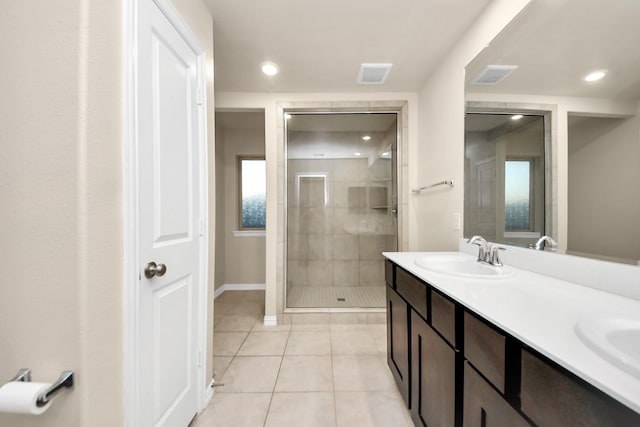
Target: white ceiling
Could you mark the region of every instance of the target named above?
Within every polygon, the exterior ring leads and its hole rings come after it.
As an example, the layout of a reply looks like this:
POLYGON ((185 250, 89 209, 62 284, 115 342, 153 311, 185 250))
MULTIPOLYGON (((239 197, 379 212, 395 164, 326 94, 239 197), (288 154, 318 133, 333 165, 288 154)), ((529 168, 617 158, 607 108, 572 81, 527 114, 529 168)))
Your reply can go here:
POLYGON ((501 32, 469 65, 466 70, 467 83, 471 80, 487 65, 519 65, 518 69, 496 86, 478 86, 467 84, 467 91, 475 92, 534 94, 630 99, 640 99, 640 0, 533 0, 528 7, 501 32), (581 79, 590 72, 599 69, 609 69, 607 76, 599 82, 587 83, 581 79))
POLYGON ((252 0, 205 0, 212 14, 214 26, 216 91, 313 92, 342 91, 357 92, 388 91, 415 91, 419 89, 429 73, 492 0, 252 0), (362 62, 389 62, 394 64, 387 82, 381 85, 359 85, 355 83, 359 67, 362 62), (280 73, 273 77, 266 77, 259 71, 262 61, 272 61, 280 65, 280 73))

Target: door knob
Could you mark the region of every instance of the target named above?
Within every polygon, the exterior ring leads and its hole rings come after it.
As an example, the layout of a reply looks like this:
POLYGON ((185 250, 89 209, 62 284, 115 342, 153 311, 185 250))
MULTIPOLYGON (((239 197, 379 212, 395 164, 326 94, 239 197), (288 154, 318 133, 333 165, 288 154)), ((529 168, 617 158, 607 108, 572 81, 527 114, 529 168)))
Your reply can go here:
POLYGON ((146 278, 161 277, 165 274, 167 269, 165 265, 163 264, 157 264, 153 261, 148 263, 145 267, 144 271, 145 275, 146 278))

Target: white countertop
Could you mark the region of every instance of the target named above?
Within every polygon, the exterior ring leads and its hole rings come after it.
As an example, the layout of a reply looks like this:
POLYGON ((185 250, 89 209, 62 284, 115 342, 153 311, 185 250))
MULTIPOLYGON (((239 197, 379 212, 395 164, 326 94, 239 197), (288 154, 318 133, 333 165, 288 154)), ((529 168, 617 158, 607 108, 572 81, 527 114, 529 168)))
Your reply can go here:
POLYGON ((473 256, 457 252, 397 252, 382 254, 389 259, 503 330, 629 407, 640 413, 640 380, 615 366, 587 347, 575 332, 575 325, 580 319, 607 316, 636 320, 640 321, 640 301, 611 293, 521 269, 513 268, 515 276, 503 279, 469 279, 432 272, 415 264, 415 259, 424 255, 457 254, 476 260, 473 256))

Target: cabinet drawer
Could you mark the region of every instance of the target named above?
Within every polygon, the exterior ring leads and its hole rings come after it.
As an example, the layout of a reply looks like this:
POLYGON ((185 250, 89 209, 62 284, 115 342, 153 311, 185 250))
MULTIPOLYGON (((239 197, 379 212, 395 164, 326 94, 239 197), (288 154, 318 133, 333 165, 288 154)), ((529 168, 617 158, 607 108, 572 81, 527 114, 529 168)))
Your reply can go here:
POLYGON ((464 372, 464 382, 463 427, 493 426, 498 427, 528 427, 530 424, 497 392, 467 363, 465 363, 464 372))
POLYGON ((385 280, 387 285, 393 288, 394 286, 394 276, 393 272, 394 268, 394 264, 390 261, 389 260, 385 260, 385 280))
POLYGON ((432 325, 454 348, 456 347, 455 326, 455 306, 454 302, 432 289, 431 296, 431 307, 432 325))
POLYGON ((521 411, 540 427, 551 426, 636 426, 640 425, 640 415, 589 385, 580 380, 542 360, 527 350, 523 350, 522 355, 521 399, 521 411))
POLYGON ((465 338, 464 350, 465 358, 486 378, 499 390, 503 393, 505 392, 505 361, 506 337, 479 319, 466 312, 464 314, 464 340, 465 338))
POLYGON ((396 268, 396 291, 411 305, 413 309, 426 319, 428 311, 427 308, 427 289, 426 285, 407 272, 400 268, 396 268))

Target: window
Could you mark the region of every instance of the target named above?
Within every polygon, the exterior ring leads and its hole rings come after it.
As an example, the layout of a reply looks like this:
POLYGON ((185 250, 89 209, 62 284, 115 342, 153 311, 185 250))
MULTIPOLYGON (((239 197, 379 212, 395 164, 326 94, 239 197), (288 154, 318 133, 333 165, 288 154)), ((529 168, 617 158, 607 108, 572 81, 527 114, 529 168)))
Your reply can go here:
POLYGON ((532 185, 531 175, 532 165, 530 160, 507 160, 505 163, 505 230, 509 231, 514 230, 531 230, 531 205, 532 185))
POLYGON ((239 204, 238 208, 239 216, 239 228, 242 230, 258 230, 265 229, 266 221, 266 163, 264 157, 258 156, 238 156, 238 183, 239 189, 238 193, 239 204))

